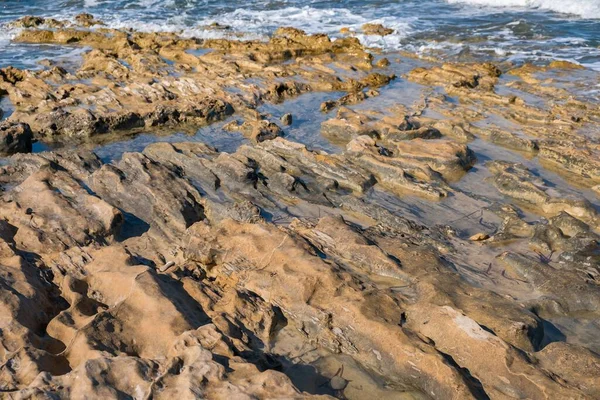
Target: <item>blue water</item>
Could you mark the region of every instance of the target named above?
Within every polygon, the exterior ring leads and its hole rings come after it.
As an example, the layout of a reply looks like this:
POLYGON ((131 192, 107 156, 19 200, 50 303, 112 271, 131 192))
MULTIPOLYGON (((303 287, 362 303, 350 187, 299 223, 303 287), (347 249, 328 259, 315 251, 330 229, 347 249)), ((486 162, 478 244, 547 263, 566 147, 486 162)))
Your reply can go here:
MULTIPOLYGON (((391 51, 400 49, 456 60, 488 60, 543 63, 553 59, 563 59, 578 62, 600 71, 600 0, 416 0, 394 1, 360 0, 331 1, 285 0, 216 1, 212 0, 68 0, 50 2, 43 0, 0 1, 0 22, 6 22, 25 15, 36 15, 60 18, 72 18, 78 13, 89 12, 106 22, 109 27, 130 28, 146 31, 177 31, 184 35, 203 38, 228 35, 232 32, 241 32, 248 38, 263 38, 279 26, 294 26, 312 32, 325 32, 335 36, 343 26, 359 31, 361 25, 368 22, 379 22, 396 30, 394 34, 383 38, 358 35, 360 39, 367 44, 391 51), (217 31, 205 28, 214 21, 231 27, 231 31, 217 31)), ((11 44, 9 39, 16 33, 4 25, 0 33, 0 66, 13 65, 33 68, 39 59, 53 57, 72 57, 76 50, 44 46, 27 46, 11 44)))

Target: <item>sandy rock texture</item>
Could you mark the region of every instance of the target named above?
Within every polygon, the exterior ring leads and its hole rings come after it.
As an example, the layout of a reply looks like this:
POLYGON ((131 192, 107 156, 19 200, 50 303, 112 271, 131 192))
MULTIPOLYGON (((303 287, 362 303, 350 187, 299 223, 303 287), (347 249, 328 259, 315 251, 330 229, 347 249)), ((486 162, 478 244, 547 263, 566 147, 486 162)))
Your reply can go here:
MULTIPOLYGON (((583 86, 567 63, 523 67, 425 62, 399 77, 352 36, 336 40, 282 27, 267 42, 221 39, 208 41, 107 29, 91 15, 80 15, 74 23, 30 17, 19 20, 20 41, 89 46, 77 71, 51 65, 39 71, 0 69, 0 90, 8 95, 16 110, 0 126, 0 150, 13 154, 0 165, 0 394, 11 399, 125 398, 146 399, 292 399, 317 398, 362 399, 592 399, 600 397, 600 244, 597 199, 599 106, 577 96, 583 86), (199 142, 157 142, 109 161, 82 147, 31 153, 32 141, 73 140, 105 134, 127 135, 168 126, 200 126, 230 118, 222 129, 250 139, 230 152, 199 142), (324 92, 335 96, 315 109, 322 121, 319 133, 339 151, 318 150, 285 136, 287 130, 303 123, 294 111, 285 123, 260 111, 261 104, 280 104, 300 96, 324 92), (400 104, 392 86, 398 81, 421 90, 414 104, 400 104), (565 83, 560 76, 566 70, 575 75, 565 83), (391 92, 395 105, 374 107, 387 101, 391 92)), ((363 26, 366 34, 389 35, 387 27, 363 26)))
MULTIPOLYGON (((368 163, 352 154, 330 155, 314 153, 295 143, 276 138, 259 145, 242 146, 235 154, 220 153, 202 144, 154 144, 141 153, 127 153, 119 163, 102 164, 89 153, 66 158, 58 154, 19 156, 14 165, 4 168, 6 184, 15 185, 3 197, 3 285, 12 289, 3 295, 3 389, 16 397, 82 395, 116 397, 118 392, 131 395, 224 398, 239 396, 300 398, 312 394, 339 395, 329 380, 342 365, 354 375, 344 390, 347 396, 359 396, 373 382, 386 381, 386 386, 375 385, 383 395, 452 398, 507 398, 520 397, 587 398, 596 393, 592 369, 581 371, 569 357, 579 357, 594 366, 600 358, 585 348, 570 344, 573 350, 546 347, 544 317, 580 312, 598 313, 600 288, 580 271, 577 260, 597 245, 596 237, 587 224, 562 210, 549 226, 533 225, 520 241, 524 244, 534 239, 572 255, 557 269, 523 254, 502 252, 497 259, 507 267, 496 278, 525 285, 537 294, 524 303, 477 284, 450 260, 461 252, 479 252, 479 245, 459 238, 442 227, 428 227, 389 213, 363 197, 369 187, 397 194, 395 186, 380 178, 379 162, 368 163), (278 213, 291 220, 278 224, 278 213)), ((427 168, 443 161, 409 157, 409 162, 427 168)))
MULTIPOLYGON (((86 137, 114 132, 182 125, 201 125, 224 119, 236 111, 249 117, 251 122, 262 119, 253 111, 261 101, 279 101, 310 91, 343 91, 361 94, 363 89, 384 86, 395 77, 374 71, 373 56, 354 38, 333 41, 325 35, 309 35, 300 30, 289 28, 279 28, 268 42, 243 42, 227 40, 209 40, 183 39, 174 34, 129 32, 103 28, 85 29, 98 23, 90 16, 83 16, 73 25, 65 22, 26 18, 16 22, 24 28, 15 41, 29 43, 66 44, 73 46, 85 46, 93 49, 84 54, 78 68, 70 70, 50 64, 49 68, 39 72, 23 71, 11 67, 0 70, 0 90, 6 93, 16 108, 9 120, 28 123, 37 137, 86 137), (327 64, 341 64, 345 70, 340 72, 327 64)), ((260 142, 266 135, 250 129, 247 134, 260 142)))

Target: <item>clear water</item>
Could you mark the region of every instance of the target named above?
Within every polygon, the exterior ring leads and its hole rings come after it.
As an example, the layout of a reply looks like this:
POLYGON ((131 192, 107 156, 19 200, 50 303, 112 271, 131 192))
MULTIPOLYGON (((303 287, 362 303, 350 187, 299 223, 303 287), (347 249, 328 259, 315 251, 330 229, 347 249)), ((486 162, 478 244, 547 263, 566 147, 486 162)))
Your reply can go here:
MULTIPOLYGON (((544 62, 550 59, 567 59, 600 70, 600 0, 415 0, 393 1, 365 0, 324 1, 308 0, 261 0, 239 1, 193 0, 62 0, 50 2, 43 0, 2 0, 0 4, 0 23, 26 15, 36 15, 60 18, 71 18, 82 12, 92 13, 112 27, 131 27, 145 31, 176 31, 188 36, 203 37, 223 36, 231 32, 205 29, 212 21, 230 26, 232 31, 245 33, 248 38, 262 38, 279 26, 294 26, 312 32, 325 32, 336 36, 342 26, 357 30, 366 22, 381 22, 397 31, 386 38, 359 36, 365 43, 389 50, 400 49, 458 59, 477 59, 544 62)), ((11 44, 9 39, 16 33, 5 26, 0 30, 0 66, 11 65, 33 67, 38 59, 69 55, 64 48, 49 46, 27 46, 11 44)))
MULTIPOLYGON (((51 2, 43 0, 0 0, 0 67, 11 66, 30 69, 41 68, 40 60, 50 59, 64 67, 75 69, 85 48, 65 46, 19 44, 10 41, 19 31, 9 28, 7 23, 28 14, 70 20, 82 12, 92 13, 112 28, 132 28, 142 31, 169 31, 200 38, 220 37, 240 33, 251 39, 264 39, 279 26, 295 26, 311 33, 324 32, 336 37, 344 26, 358 33, 365 22, 381 23, 396 30, 392 35, 381 37, 357 35, 366 44, 391 52, 403 50, 454 60, 503 61, 544 63, 552 59, 570 60, 600 71, 600 0, 407 0, 395 1, 363 0, 324 1, 308 0, 260 0, 238 1, 194 0, 59 0, 51 2), (229 26, 228 30, 207 28, 213 22, 229 26)), ((285 128, 286 136, 312 148, 336 153, 339 149, 318 134, 321 121, 331 116, 318 112, 318 106, 323 100, 336 98, 339 93, 306 95, 281 105, 264 105, 261 110, 276 120, 285 112, 294 112, 294 125, 285 128)), ((241 135, 226 133, 217 125, 199 129, 195 136, 176 132, 169 135, 146 134, 87 144, 107 161, 119 157, 124 151, 141 150, 148 144, 158 140, 168 141, 199 140, 209 143, 224 151, 232 151, 245 140, 241 135)), ((415 99, 409 96, 413 92, 408 82, 399 78, 374 101, 379 108, 385 108, 402 100, 408 107, 415 99)), ((400 76, 414 67, 409 59, 399 64, 392 63, 395 72, 400 76)), ((11 114, 12 106, 4 96, 0 101, 5 118, 11 114)), ((48 146, 38 143, 34 151, 45 151, 48 146)), ((373 107, 371 100, 357 107, 373 107)))

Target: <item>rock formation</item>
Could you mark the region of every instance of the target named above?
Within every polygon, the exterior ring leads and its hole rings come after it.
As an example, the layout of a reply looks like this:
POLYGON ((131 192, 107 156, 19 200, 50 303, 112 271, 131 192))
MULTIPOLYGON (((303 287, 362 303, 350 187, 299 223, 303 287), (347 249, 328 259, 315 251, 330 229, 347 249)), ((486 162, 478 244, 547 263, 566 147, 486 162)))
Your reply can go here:
MULTIPOLYGON (((13 154, 0 165, 0 391, 8 398, 128 398, 229 399, 233 398, 570 399, 591 399, 600 397, 600 252, 596 193, 599 177, 596 140, 599 105, 578 100, 576 75, 570 86, 540 77, 569 65, 508 67, 515 78, 504 82, 502 69, 492 64, 427 64, 398 77, 387 69, 353 37, 335 40, 289 28, 279 29, 268 42, 221 39, 202 41, 164 33, 151 34, 107 29, 91 15, 80 15, 71 23, 28 16, 14 23, 23 28, 19 41, 90 46, 77 71, 51 66, 39 71, 0 69, 0 93, 6 93, 16 109, 0 127, 2 153, 13 154), (221 128, 250 139, 229 153, 200 142, 154 143, 108 162, 79 144, 105 134, 127 135, 168 127, 199 127, 231 117, 221 128), (339 151, 318 150, 287 137, 287 131, 303 123, 299 117, 267 115, 260 107, 317 92, 333 95, 323 106, 321 132, 339 151), (422 95, 412 104, 375 107, 394 91, 394 79, 419 87, 422 95), (33 140, 62 142, 63 149, 30 154, 33 140), (544 104, 530 104, 513 92, 535 94, 544 104), (211 49, 198 57, 189 50, 211 49)), ((366 26, 365 33, 388 34, 383 26, 366 26)))

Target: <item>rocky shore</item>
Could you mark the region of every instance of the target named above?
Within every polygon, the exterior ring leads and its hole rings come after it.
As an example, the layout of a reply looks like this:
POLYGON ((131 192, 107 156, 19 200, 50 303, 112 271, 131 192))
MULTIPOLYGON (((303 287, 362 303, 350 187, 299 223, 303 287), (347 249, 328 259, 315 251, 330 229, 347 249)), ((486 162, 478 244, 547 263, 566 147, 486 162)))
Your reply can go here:
MULTIPOLYGON (((599 75, 562 61, 543 66, 478 63, 451 63, 404 54, 381 54, 365 47, 350 33, 338 40, 281 27, 268 41, 196 40, 171 34, 108 29, 90 15, 80 15, 72 22, 27 17, 12 23, 21 30, 15 41, 85 47, 80 65, 70 70, 48 59, 40 70, 0 69, 0 95, 8 97, 13 108, 0 126, 0 231, 0 394, 9 399, 99 398, 172 399, 334 398, 363 399, 592 399, 600 397, 600 263, 598 196, 600 192, 600 106, 585 95, 599 75), (94 154, 94 146, 108 136, 121 139, 141 133, 199 129, 217 123, 220 131, 239 134, 243 143, 230 153, 200 142, 155 143, 107 162, 94 154), (332 151, 317 150, 286 133, 312 121, 323 121, 316 135, 332 145, 332 151), (295 117, 301 111, 285 108, 288 101, 326 93, 307 122, 295 117), (35 142, 51 143, 57 150, 31 153, 35 142), (280 114, 264 111, 264 106, 279 107, 280 114)), ((387 35, 390 29, 372 24, 364 27, 366 34, 387 35)))

